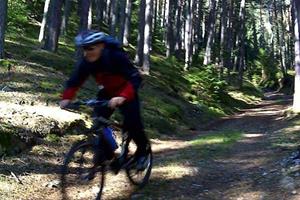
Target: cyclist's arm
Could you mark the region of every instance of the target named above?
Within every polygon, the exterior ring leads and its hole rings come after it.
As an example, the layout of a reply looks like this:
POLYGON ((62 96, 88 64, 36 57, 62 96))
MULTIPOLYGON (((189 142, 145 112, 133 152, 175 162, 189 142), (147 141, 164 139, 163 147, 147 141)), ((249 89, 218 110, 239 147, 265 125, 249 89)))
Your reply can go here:
POLYGON ((116 54, 117 58, 113 60, 116 62, 115 65, 116 66, 118 71, 123 75, 128 82, 127 83, 124 87, 119 94, 119 96, 126 98, 126 101, 130 101, 134 99, 135 98, 139 87, 140 87, 142 80, 142 79, 139 72, 137 68, 134 67, 125 53, 121 52, 117 52, 116 54))
POLYGON ((87 68, 86 64, 83 60, 79 62, 76 67, 68 81, 67 81, 65 85, 65 89, 62 95, 62 99, 64 100, 68 99, 69 100, 73 99, 76 95, 77 92, 81 86, 89 76, 89 71, 87 68))

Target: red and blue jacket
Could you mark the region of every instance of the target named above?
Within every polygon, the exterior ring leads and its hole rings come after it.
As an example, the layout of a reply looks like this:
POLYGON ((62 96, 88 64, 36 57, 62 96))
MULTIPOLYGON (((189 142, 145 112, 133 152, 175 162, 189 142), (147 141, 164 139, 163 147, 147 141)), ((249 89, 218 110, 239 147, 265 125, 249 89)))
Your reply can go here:
POLYGON ((137 91, 141 83, 141 77, 138 69, 133 66, 126 54, 126 53, 118 49, 104 48, 101 57, 96 61, 92 63, 88 62, 84 58, 79 61, 69 80, 66 82, 66 86, 62 96, 63 99, 73 99, 80 87, 90 75, 94 77, 99 87, 106 94, 106 98, 110 98, 118 96, 125 97, 127 101, 131 101, 136 97, 137 91))

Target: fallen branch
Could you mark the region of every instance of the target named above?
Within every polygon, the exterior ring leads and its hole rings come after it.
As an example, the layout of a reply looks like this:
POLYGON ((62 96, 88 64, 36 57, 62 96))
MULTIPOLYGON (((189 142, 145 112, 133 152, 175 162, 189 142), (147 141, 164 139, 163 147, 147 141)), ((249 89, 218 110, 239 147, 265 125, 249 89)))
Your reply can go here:
POLYGON ((22 182, 14 172, 10 170, 7 170, 11 175, 18 183, 23 185, 23 183, 22 182))

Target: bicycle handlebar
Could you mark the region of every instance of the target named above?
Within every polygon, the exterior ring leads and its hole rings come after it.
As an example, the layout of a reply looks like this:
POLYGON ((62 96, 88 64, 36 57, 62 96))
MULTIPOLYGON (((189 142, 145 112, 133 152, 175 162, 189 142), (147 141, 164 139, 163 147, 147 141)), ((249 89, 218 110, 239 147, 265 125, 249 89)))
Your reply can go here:
MULTIPOLYGON (((90 100, 81 101, 77 101, 69 103, 66 107, 62 108, 64 109, 69 110, 79 110, 80 106, 98 107, 108 107, 109 103, 109 100, 104 100, 88 99, 90 100)), ((118 123, 110 121, 110 120, 100 116, 101 117, 98 117, 94 118, 94 120, 106 125, 110 125, 115 127, 119 129, 123 128, 122 127, 122 125, 118 123)))
POLYGON ((108 107, 109 100, 104 100, 88 99, 90 100, 82 101, 77 101, 69 103, 68 105, 63 108, 66 109, 78 110, 80 107, 81 106, 98 107, 96 106, 103 107, 108 107))

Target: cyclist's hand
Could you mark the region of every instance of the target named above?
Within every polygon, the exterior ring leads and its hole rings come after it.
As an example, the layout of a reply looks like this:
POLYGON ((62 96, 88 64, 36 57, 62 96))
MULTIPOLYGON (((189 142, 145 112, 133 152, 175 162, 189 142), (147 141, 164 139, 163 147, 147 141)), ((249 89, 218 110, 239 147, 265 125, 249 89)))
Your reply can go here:
POLYGON ((65 100, 61 100, 59 104, 61 109, 63 109, 72 101, 68 99, 63 99, 65 100))
POLYGON ((113 109, 114 109, 119 106, 123 104, 126 100, 126 98, 124 97, 113 97, 109 102, 109 107, 113 109))

